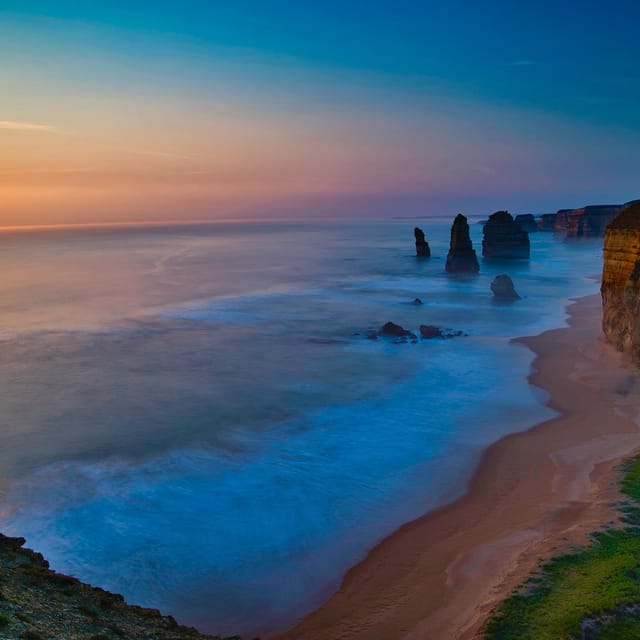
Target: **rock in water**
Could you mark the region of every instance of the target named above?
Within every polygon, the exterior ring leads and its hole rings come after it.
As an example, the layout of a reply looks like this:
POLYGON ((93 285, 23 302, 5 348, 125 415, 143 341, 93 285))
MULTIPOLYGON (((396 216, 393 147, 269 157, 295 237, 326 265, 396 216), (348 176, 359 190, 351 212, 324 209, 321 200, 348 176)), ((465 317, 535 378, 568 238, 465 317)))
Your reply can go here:
POLYGON ((429 245, 425 238, 424 232, 419 228, 415 226, 414 230, 416 253, 417 257, 431 257, 430 249, 429 245))
POLYGON ((520 299, 520 297, 516 291, 512 279, 506 274, 500 274, 494 278, 490 286, 494 296, 499 299, 510 300, 520 299))
POLYGON ((537 232, 538 230, 538 225, 533 214, 520 214, 515 217, 515 222, 520 225, 522 229, 528 233, 537 232))
POLYGON ((530 251, 529 235, 513 218, 507 211, 498 211, 491 215, 483 230, 484 238, 482 244, 483 248, 482 255, 486 258, 515 259, 528 259, 530 251))
POLYGON ((640 365, 640 203, 634 203, 624 209, 608 226, 605 233, 603 271, 601 289, 603 308, 603 329, 608 341, 620 351, 629 352, 636 363, 640 365))
POLYGON ((469 225, 465 216, 458 214, 454 220, 451 229, 450 249, 447 258, 445 270, 450 273, 475 273, 479 272, 479 265, 475 250, 473 248, 469 232, 469 225))
POLYGON ((394 337, 401 337, 416 338, 415 334, 399 325, 392 322, 386 322, 383 326, 379 332, 379 336, 394 337))
POLYGON ((421 325, 419 327, 421 338, 426 339, 442 338, 446 339, 450 338, 459 337, 465 335, 462 331, 457 330, 445 329, 432 325, 421 325))

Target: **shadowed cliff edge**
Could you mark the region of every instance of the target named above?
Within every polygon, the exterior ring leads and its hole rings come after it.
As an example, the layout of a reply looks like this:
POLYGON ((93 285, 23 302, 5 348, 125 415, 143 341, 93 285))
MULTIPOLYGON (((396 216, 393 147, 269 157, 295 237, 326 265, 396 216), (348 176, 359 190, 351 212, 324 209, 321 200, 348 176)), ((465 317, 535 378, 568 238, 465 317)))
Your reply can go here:
POLYGON ((193 628, 179 625, 172 616, 164 616, 157 610, 127 604, 122 596, 84 584, 75 578, 52 571, 41 554, 24 548, 25 538, 11 538, 0 534, 0 638, 39 640, 59 639, 72 640, 115 640, 120 638, 130 640, 223 640, 217 636, 203 635, 193 628))

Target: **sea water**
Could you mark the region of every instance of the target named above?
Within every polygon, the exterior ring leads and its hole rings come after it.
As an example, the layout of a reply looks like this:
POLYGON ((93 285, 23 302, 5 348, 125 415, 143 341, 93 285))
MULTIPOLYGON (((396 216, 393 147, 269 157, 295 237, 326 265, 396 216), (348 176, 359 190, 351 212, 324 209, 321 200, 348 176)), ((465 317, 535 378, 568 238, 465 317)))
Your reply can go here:
MULTIPOLYGON (((131 602, 154 607, 209 632, 255 634, 282 630, 337 589, 345 571, 398 526, 461 494, 483 449, 498 438, 552 417, 543 392, 527 384, 533 353, 510 339, 565 325, 567 301, 597 291, 601 260, 601 240, 565 242, 549 233, 531 234, 531 260, 493 263, 482 260, 480 275, 455 277, 444 273, 450 220, 234 223, 15 231, 0 235, 0 531, 26 537, 29 546, 43 553, 54 569, 122 594, 131 602), (402 343, 365 336, 391 320, 417 333, 421 323, 464 331, 465 337, 402 343), (492 299, 490 283, 495 274, 507 272, 523 299, 503 304, 492 299), (433 258, 417 259, 413 245, 413 227, 416 222, 426 231, 433 258)), ((472 239, 480 255, 481 226, 471 221, 472 239)))

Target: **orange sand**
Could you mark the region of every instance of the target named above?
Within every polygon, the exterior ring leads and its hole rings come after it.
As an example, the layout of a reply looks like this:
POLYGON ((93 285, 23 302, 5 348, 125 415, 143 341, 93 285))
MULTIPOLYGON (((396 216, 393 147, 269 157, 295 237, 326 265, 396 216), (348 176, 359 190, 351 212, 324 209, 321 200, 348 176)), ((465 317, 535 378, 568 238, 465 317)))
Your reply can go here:
POLYGON ((549 405, 562 414, 529 430, 502 438, 484 453, 466 495, 451 504, 406 525, 376 546, 367 558, 348 572, 340 589, 327 602, 277 639, 332 640, 352 639, 373 640, 466 640, 477 637, 489 612, 543 560, 570 544, 584 541, 587 533, 616 517, 610 505, 618 493, 615 485, 620 461, 640 447, 638 375, 623 357, 602 340, 600 296, 591 296, 575 302, 570 309, 570 328, 551 330, 539 336, 520 340, 536 353, 530 382, 550 393, 549 405))

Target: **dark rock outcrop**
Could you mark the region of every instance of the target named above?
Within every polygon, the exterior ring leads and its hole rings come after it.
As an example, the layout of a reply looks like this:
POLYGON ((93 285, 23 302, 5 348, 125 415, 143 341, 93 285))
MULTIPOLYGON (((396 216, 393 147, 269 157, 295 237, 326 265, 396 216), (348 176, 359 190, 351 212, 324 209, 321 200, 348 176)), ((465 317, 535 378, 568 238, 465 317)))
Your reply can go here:
POLYGON ((494 278, 490 286, 495 298, 505 300, 511 300, 520 299, 520 297, 516 291, 512 279, 506 274, 500 274, 494 278))
POLYGON ((486 258, 513 259, 528 259, 530 252, 529 236, 507 211, 498 211, 491 215, 483 230, 484 238, 482 244, 483 248, 482 255, 486 258))
POLYGON ((406 329, 399 325, 392 322, 386 322, 383 326, 378 333, 380 336, 387 337, 393 337, 400 338, 404 337, 409 338, 416 339, 416 335, 412 332, 406 329))
POLYGON ((450 249, 447 258, 445 270, 450 273, 477 273, 479 270, 479 265, 475 250, 473 248, 469 232, 469 225, 465 216, 458 214, 454 220, 451 229, 450 249))
POLYGON ((603 307, 603 329, 607 338, 618 350, 630 353, 634 361, 640 365, 640 203, 634 203, 624 209, 607 227, 604 242, 604 255, 601 291, 603 307))
POLYGON ((431 257, 430 249, 429 245, 425 238, 424 232, 420 228, 416 227, 415 226, 414 230, 416 253, 417 257, 431 257))
POLYGON ((126 604, 123 597, 83 583, 74 577, 51 571, 48 563, 39 553, 23 548, 25 538, 11 538, 0 534, 0 638, 66 638, 70 640, 82 638, 124 638, 131 640, 222 640, 217 637, 199 634, 194 628, 180 626, 172 616, 164 616, 157 610, 126 604))
POLYGON ((444 338, 442 339, 464 336, 464 332, 457 330, 445 329, 432 325, 421 325, 419 327, 421 338, 425 339, 444 338))
POLYGON ((543 231, 554 231, 556 222, 557 213, 549 213, 547 214, 543 214, 539 217, 538 222, 538 230, 543 231))
POLYGON ((567 213, 566 238, 604 237, 606 227, 621 211, 623 205, 596 205, 572 210, 567 213))
POLYGON ((538 225, 533 214, 520 214, 515 216, 515 222, 520 225, 520 227, 528 233, 537 232, 538 230, 538 225))

